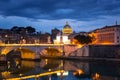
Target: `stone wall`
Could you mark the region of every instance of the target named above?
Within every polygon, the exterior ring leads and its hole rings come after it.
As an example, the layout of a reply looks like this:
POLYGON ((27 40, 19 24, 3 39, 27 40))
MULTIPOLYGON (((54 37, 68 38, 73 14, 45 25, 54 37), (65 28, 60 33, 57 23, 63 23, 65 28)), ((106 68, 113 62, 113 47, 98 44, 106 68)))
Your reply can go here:
POLYGON ((70 56, 75 56, 86 57, 90 57, 103 58, 120 58, 120 45, 87 45, 83 46, 82 48, 80 48, 73 52, 68 55, 70 56))
POLYGON ((89 56, 91 57, 95 57, 108 58, 112 58, 119 57, 120 55, 120 45, 89 45, 89 56))
POLYGON ((89 56, 89 47, 90 46, 86 45, 84 46, 80 48, 79 48, 73 52, 69 53, 69 56, 82 56, 86 57, 89 56))

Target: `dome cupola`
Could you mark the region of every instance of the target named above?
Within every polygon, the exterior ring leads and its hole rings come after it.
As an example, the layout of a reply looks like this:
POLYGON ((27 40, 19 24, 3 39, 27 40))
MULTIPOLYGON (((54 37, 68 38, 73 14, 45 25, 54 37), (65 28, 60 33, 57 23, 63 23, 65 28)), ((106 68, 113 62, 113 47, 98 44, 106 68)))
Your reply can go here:
POLYGON ((63 34, 71 34, 72 33, 72 29, 70 25, 69 25, 67 21, 66 24, 63 28, 62 31, 63 34))

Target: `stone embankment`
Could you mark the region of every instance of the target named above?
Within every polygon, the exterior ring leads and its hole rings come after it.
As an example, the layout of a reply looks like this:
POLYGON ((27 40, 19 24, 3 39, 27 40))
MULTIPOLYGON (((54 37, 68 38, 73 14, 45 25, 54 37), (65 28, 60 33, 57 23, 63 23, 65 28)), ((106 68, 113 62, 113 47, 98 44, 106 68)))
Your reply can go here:
POLYGON ((69 54, 68 58, 71 59, 77 59, 92 60, 96 60, 111 61, 120 61, 120 45, 87 45, 83 46, 82 48, 80 48, 73 52, 69 54))

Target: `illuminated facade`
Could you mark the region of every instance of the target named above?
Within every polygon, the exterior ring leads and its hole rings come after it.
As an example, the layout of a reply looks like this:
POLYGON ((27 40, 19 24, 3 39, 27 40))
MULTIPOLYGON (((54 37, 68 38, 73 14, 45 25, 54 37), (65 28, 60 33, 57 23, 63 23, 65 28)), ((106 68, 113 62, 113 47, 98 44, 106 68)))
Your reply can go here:
POLYGON ((72 29, 68 23, 67 21, 66 24, 63 28, 62 31, 62 33, 61 33, 56 36, 56 40, 54 40, 54 44, 70 44, 71 41, 68 39, 68 34, 69 36, 72 32, 72 29))
POLYGON ((67 35, 63 35, 59 34, 56 36, 56 40, 54 40, 54 44, 70 44, 70 40, 69 40, 67 35))
POLYGON ((63 34, 71 34, 72 33, 72 29, 70 25, 69 25, 67 21, 66 24, 63 28, 62 31, 63 34))
POLYGON ((95 44, 120 44, 120 25, 116 25, 112 26, 107 26, 100 29, 98 29, 95 31, 95 35, 96 39, 95 44))

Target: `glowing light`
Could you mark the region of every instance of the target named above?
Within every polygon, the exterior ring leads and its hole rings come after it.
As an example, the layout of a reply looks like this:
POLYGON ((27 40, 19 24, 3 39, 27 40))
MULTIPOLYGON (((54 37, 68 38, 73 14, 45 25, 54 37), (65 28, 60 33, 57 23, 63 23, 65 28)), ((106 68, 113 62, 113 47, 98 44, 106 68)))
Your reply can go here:
POLYGON ((93 80, 98 80, 100 77, 101 76, 97 73, 96 72, 93 76, 93 80))
POLYGON ((83 74, 83 71, 80 69, 76 70, 78 71, 73 72, 73 75, 79 75, 83 74))
POLYGON ((59 73, 64 73, 64 70, 59 70, 55 71, 51 71, 39 74, 35 75, 24 76, 20 75, 22 76, 18 78, 10 78, 6 80, 17 80, 26 79, 39 77, 48 75, 55 74, 61 72, 59 73))
POLYGON ((48 64, 48 59, 45 59, 45 64, 48 64))
POLYGON ((111 45, 113 43, 107 42, 104 42, 100 44, 104 45, 111 45))
POLYGON ((78 43, 77 48, 80 48, 84 45, 79 44, 78 43))
POLYGON ((62 33, 67 34, 71 34, 72 33, 72 29, 69 25, 67 21, 66 24, 62 30, 62 33))
POLYGON ((9 70, 10 68, 10 61, 7 62, 8 68, 9 70))
POLYGON ((57 76, 66 76, 70 73, 67 71, 63 71, 65 72, 59 72, 58 71, 57 76))
POLYGON ((1 72, 3 78, 4 77, 5 78, 10 76, 11 72, 7 71, 3 72, 1 72))
POLYGON ((64 51, 60 49, 59 51, 62 53, 64 51))
POLYGON ((70 40, 69 40, 67 35, 61 35, 63 36, 59 35, 56 37, 56 40, 54 40, 54 44, 62 44, 60 43, 66 44, 70 44, 70 40), (61 39, 61 37, 62 37, 62 38, 61 39))

